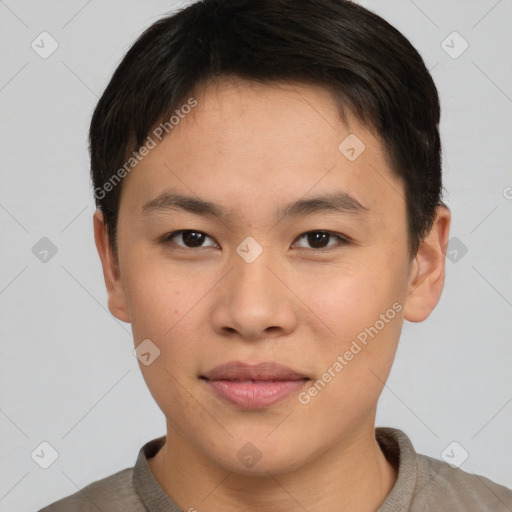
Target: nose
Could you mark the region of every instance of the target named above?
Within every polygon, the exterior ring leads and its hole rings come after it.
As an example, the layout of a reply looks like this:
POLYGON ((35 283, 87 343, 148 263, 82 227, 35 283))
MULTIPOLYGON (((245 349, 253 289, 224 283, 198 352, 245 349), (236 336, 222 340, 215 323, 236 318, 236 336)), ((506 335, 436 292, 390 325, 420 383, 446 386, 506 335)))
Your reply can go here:
POLYGON ((297 327, 298 321, 297 313, 298 309, 294 304, 294 294, 286 287, 286 276, 266 257, 262 255, 254 262, 248 263, 236 255, 233 269, 226 277, 224 281, 219 287, 211 318, 213 327, 216 333, 229 336, 238 337, 251 341, 288 335, 297 327))

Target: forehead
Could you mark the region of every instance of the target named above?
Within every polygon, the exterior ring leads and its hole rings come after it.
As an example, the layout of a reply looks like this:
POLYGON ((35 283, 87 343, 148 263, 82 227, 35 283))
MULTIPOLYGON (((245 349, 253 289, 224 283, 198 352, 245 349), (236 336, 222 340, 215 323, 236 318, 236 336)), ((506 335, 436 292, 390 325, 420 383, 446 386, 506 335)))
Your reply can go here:
POLYGON ((247 201, 251 201, 253 211, 269 202, 285 203, 306 195, 343 189, 365 205, 378 210, 380 204, 403 200, 402 185, 387 164, 386 156, 377 138, 355 118, 349 114, 342 120, 338 104, 331 91, 319 86, 280 82, 264 84, 238 79, 224 79, 200 85, 191 95, 197 103, 193 109, 184 109, 167 136, 148 153, 126 179, 124 196, 139 202, 153 199, 168 189, 192 192, 204 199, 230 205, 231 209, 248 208, 247 201))

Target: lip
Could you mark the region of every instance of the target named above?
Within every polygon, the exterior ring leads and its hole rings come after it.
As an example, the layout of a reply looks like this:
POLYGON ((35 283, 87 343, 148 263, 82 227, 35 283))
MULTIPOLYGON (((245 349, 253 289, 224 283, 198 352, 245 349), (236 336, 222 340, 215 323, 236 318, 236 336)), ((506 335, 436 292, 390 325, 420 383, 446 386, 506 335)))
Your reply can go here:
POLYGON ((286 381, 299 380, 308 378, 308 376, 295 371, 288 367, 274 362, 264 362, 254 365, 252 365, 238 361, 233 361, 215 367, 202 376, 210 380, 247 380, 270 381, 286 381))
POLYGON ((310 378, 285 366, 270 362, 265 362, 255 365, 251 365, 237 361, 220 365, 200 376, 215 394, 233 405, 247 409, 256 409, 268 407, 299 391, 310 378))

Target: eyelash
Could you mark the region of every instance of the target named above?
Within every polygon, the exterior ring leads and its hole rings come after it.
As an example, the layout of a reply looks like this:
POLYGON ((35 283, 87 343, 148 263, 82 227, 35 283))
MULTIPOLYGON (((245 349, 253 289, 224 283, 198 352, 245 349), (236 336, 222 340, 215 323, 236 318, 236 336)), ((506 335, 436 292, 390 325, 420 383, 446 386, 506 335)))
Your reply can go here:
MULTIPOLYGON (((321 233, 338 239, 339 243, 320 248, 298 248, 301 250, 307 249, 317 252, 323 252, 344 246, 350 245, 353 243, 351 239, 344 235, 324 230, 311 230, 313 231, 308 231, 300 235, 296 239, 296 241, 308 236, 308 235, 313 234, 321 233)), ((207 234, 201 231, 191 230, 178 230, 165 235, 161 239, 162 244, 173 244, 177 246, 181 249, 200 249, 206 247, 212 247, 210 246, 187 247, 187 246, 176 244, 171 240, 174 238, 185 233, 195 233, 204 236, 213 240, 213 238, 208 236, 207 234)))

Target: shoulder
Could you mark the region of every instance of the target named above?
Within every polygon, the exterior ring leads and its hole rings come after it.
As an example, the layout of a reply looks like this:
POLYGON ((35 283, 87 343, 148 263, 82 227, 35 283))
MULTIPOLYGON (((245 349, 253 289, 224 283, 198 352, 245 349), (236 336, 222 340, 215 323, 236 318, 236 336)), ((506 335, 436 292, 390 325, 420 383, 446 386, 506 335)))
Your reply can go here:
POLYGON ((468 512, 512 512, 512 490, 479 475, 468 473, 459 468, 455 468, 443 461, 417 453, 407 435, 398 429, 378 427, 376 431, 376 437, 386 457, 398 470, 397 480, 391 491, 378 511, 385 512, 407 511, 412 512, 424 512, 428 511, 445 512, 461 511, 468 512))
POLYGON ((97 512, 100 510, 107 512, 145 512, 146 510, 139 497, 133 485, 133 468, 128 468, 105 478, 94 482, 85 487, 79 491, 48 506, 38 512, 97 512))
POLYGON ((423 455, 416 455, 418 471, 418 477, 415 498, 426 504, 426 510, 477 510, 481 512, 504 512, 512 510, 512 490, 496 483, 483 476, 469 473, 459 468, 454 468, 445 462, 423 455))

